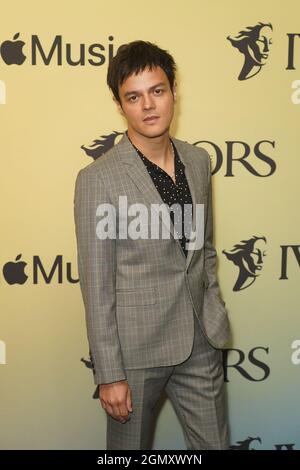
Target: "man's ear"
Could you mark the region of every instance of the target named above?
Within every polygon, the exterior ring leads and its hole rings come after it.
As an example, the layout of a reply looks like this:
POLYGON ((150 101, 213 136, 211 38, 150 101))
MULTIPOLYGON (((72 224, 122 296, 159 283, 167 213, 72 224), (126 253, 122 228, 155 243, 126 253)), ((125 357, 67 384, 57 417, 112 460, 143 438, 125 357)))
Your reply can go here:
POLYGON ((173 93, 174 101, 176 101, 177 97, 177 85, 176 80, 173 85, 173 93))
POLYGON ((124 113, 121 105, 119 101, 114 97, 113 98, 113 99, 115 103, 117 106, 118 110, 123 117, 124 115, 124 113))

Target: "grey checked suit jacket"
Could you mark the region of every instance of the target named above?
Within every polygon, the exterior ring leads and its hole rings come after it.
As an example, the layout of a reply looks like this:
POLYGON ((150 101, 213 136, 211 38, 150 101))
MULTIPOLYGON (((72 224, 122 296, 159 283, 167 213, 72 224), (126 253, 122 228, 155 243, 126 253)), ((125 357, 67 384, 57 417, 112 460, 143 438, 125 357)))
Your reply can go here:
POLYGON ((204 246, 198 250, 189 250, 186 258, 178 239, 171 233, 169 238, 150 239, 110 239, 100 240, 96 235, 96 225, 100 218, 95 216, 97 207, 100 203, 111 203, 117 210, 120 195, 127 196, 128 205, 141 202, 150 210, 151 203, 164 204, 145 166, 128 139, 125 133, 121 140, 105 154, 79 171, 76 181, 74 201, 74 213, 77 244, 79 280, 85 308, 87 332, 94 372, 94 384, 107 383, 126 379, 126 368, 144 368, 178 364, 188 357, 192 349, 194 333, 194 311, 198 317, 203 331, 211 345, 217 348, 222 348, 229 338, 229 324, 224 302, 221 298, 216 273, 216 252, 213 246, 210 158, 206 150, 171 137, 185 166, 185 172, 192 196, 193 203, 204 204, 205 224, 204 246))

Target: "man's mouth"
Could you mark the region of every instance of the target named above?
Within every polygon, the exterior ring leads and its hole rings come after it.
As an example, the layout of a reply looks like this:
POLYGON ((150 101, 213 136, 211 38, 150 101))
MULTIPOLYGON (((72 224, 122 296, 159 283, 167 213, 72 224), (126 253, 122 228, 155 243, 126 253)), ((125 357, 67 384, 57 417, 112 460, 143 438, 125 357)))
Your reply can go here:
POLYGON ((148 123, 152 123, 157 121, 158 118, 159 120, 159 116, 156 116, 152 115, 154 116, 149 116, 144 119, 143 121, 148 123))

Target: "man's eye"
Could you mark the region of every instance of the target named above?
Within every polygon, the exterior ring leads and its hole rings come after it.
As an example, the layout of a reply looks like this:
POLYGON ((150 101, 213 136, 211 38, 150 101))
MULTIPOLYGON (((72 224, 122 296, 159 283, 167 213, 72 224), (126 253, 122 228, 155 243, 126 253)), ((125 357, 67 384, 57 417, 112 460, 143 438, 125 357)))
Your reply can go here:
POLYGON ((164 90, 160 89, 155 89, 155 93, 158 94, 162 94, 160 93, 164 90), (159 93, 156 93, 157 92, 159 93))
POLYGON ((135 95, 132 96, 128 99, 131 101, 135 101, 135 97, 136 98, 138 97, 135 95))

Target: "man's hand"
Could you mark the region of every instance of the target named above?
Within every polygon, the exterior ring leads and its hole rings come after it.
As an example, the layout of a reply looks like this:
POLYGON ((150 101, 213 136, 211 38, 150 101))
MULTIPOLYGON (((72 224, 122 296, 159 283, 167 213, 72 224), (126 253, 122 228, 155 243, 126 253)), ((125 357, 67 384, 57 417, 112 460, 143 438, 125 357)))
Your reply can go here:
POLYGON ((99 397, 102 406, 110 416, 124 424, 129 419, 129 413, 132 412, 132 402, 131 391, 127 380, 123 380, 121 381, 115 382, 107 384, 100 384, 99 389, 99 397))

